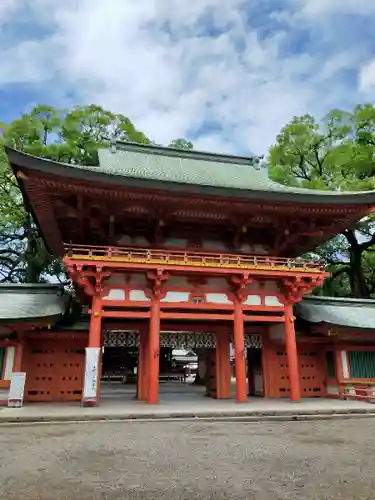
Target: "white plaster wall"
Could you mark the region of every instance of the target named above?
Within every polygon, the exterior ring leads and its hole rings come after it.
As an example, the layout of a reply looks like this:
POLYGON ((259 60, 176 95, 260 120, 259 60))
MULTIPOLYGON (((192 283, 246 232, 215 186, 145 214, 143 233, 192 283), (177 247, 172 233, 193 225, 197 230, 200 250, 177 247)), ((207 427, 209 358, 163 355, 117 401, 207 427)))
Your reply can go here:
POLYGON ((341 351, 342 368, 343 374, 343 378, 346 379, 350 378, 350 374, 346 351, 341 351))
POLYGON ((165 297, 161 299, 161 302, 176 303, 187 302, 189 297, 189 292, 168 291, 165 297))
POLYGON ((280 301, 277 296, 267 295, 265 298, 265 304, 266 306, 270 306, 279 307, 284 305, 280 302, 280 301))
POLYGON ((260 295, 250 294, 244 302, 244 305, 261 305, 261 299, 260 295))
POLYGON ((143 290, 134 290, 134 289, 129 291, 129 300, 132 301, 149 301, 150 299, 148 298, 143 290))
POLYGON ((7 347, 5 357, 4 379, 5 380, 10 380, 13 372, 14 361, 15 357, 15 352, 16 348, 12 346, 13 347, 7 347))
POLYGON ((226 294, 216 293, 206 293, 206 301, 207 303, 224 304, 232 304, 232 303, 228 298, 226 294))
POLYGON ((125 300, 125 291, 121 289, 116 289, 112 288, 107 296, 103 297, 104 300, 125 300))

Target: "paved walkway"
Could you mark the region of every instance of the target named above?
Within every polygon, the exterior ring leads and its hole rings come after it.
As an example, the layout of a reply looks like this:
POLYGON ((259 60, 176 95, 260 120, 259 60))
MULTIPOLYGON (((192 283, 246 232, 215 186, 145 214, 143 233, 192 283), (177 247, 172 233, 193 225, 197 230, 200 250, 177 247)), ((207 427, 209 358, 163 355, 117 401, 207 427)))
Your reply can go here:
POLYGON ((152 419, 217 419, 278 420, 290 420, 312 418, 333 418, 339 415, 352 416, 358 415, 375 416, 375 405, 368 403, 356 401, 345 401, 319 398, 313 399, 305 399, 298 403, 292 403, 287 399, 274 399, 250 398, 247 403, 237 404, 234 399, 234 389, 232 400, 217 400, 203 396, 206 388, 192 384, 168 382, 160 384, 160 401, 158 405, 151 405, 135 400, 136 392, 135 386, 116 383, 102 383, 101 390, 100 405, 96 407, 81 407, 79 403, 27 403, 21 408, 0 408, 0 423, 25 422, 91 421, 109 420, 152 419))
POLYGON ((59 403, 51 403, 27 404, 20 408, 4 408, 0 410, 0 423, 19 422, 97 421, 106 420, 151 419, 183 418, 220 419, 236 418, 251 420, 288 420, 337 417, 342 416, 375 416, 375 406, 369 403, 353 401, 346 401, 326 399, 305 399, 298 403, 292 403, 287 400, 276 400, 257 398, 252 398, 246 403, 238 404, 232 400, 215 400, 208 398, 179 397, 179 394, 163 400, 157 405, 150 405, 129 399, 109 398, 102 398, 100 406, 89 408, 83 408, 79 404, 59 403))

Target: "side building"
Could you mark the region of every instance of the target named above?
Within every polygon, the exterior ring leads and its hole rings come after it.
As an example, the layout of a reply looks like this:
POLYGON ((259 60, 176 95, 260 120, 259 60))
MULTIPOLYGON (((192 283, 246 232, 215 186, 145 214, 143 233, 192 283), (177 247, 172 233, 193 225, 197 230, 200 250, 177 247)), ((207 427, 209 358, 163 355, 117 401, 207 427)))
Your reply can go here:
MULTIPOLYGON (((239 402, 245 402, 250 394, 260 392, 267 397, 287 396, 297 402, 302 396, 327 395, 323 382, 311 387, 316 378, 306 374, 307 365, 313 370, 313 362, 305 362, 306 353, 314 350, 300 351, 293 307, 325 279, 324 263, 298 257, 352 224, 375 209, 375 192, 342 193, 292 188, 271 182, 265 169, 247 158, 120 143, 107 150, 99 150, 99 165, 87 167, 57 163, 8 149, 6 153, 24 196, 51 254, 62 258, 81 304, 88 307, 90 320, 85 333, 63 332, 70 340, 70 348, 58 347, 58 336, 54 330, 40 332, 40 350, 48 338, 53 352, 62 364, 57 381, 47 389, 61 399, 81 399, 83 404, 98 404, 103 347, 137 347, 137 398, 152 404, 158 403, 160 370, 167 348, 206 349, 207 394, 216 398, 231 398, 230 344, 234 345, 236 389, 235 399, 239 402), (67 391, 50 389, 78 379, 75 368, 85 375, 82 387, 67 391), (72 360, 79 351, 82 365, 72 360)), ((306 335, 307 346, 326 345, 306 335)))
MULTIPOLYGON (((74 312, 73 301, 58 285, 0 285, 0 404, 6 405, 12 372, 26 372, 25 402, 46 402, 81 401, 84 387, 85 349, 88 342, 90 318, 86 312, 74 312)), ((307 296, 293 308, 296 319, 296 340, 298 356, 301 397, 352 397, 365 400, 375 398, 375 300, 365 300, 307 296)), ((260 334, 251 334, 252 345, 246 349, 247 367, 247 392, 249 396, 272 398, 287 397, 289 393, 288 372, 283 327, 277 324, 268 326, 260 334)), ((115 367, 114 375, 122 379, 139 368, 140 344, 138 334, 128 331, 119 331, 106 319, 103 324, 103 334, 104 354, 108 351, 135 361, 129 363, 130 370, 124 369, 124 363, 117 364, 110 355, 107 364, 115 367)), ((195 353, 166 347, 161 347, 160 377, 171 377, 170 366, 162 360, 174 352, 178 363, 182 363, 181 351, 186 357, 184 363, 197 361, 195 353)), ((179 332, 177 339, 181 343, 195 345, 203 333, 194 335, 179 332)), ((169 332, 161 332, 161 343, 169 345, 176 339, 176 334, 169 332)), ((105 356, 103 366, 102 378, 105 382, 107 374, 105 356)), ((214 347, 205 347, 205 355, 215 351, 214 347)), ((137 383, 137 374, 131 382, 137 383)), ((98 400, 101 395, 98 387, 98 400)))

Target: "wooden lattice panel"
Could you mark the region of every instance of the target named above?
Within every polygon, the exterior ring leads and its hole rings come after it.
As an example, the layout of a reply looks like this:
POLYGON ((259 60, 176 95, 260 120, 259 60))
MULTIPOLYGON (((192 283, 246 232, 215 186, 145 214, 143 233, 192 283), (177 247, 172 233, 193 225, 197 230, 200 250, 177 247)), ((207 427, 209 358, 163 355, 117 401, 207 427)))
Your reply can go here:
MULTIPOLYGON (((212 333, 176 332, 160 332, 160 347, 185 348, 216 348, 216 335, 212 333)), ((124 332, 110 331, 104 332, 104 346, 111 347, 139 347, 139 338, 138 333, 122 331, 124 332)))
POLYGON ((53 339, 51 340, 30 340, 27 345, 25 356, 26 377, 25 400, 30 401, 71 401, 80 400, 82 395, 85 357, 85 341, 80 339, 53 339))
MULTIPOLYGON (((248 349, 249 348, 254 348, 261 349, 263 345, 262 340, 262 336, 258 334, 254 334, 246 333, 244 335, 244 347, 248 349)), ((234 345, 234 335, 232 334, 230 338, 233 345, 234 345)))

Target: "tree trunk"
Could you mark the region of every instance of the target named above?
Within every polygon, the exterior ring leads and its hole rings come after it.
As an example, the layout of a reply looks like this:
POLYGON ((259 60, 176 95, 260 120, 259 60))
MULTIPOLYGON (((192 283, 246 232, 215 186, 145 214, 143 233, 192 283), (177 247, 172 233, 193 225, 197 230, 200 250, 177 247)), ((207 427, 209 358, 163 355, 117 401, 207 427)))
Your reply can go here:
POLYGON ((33 229, 30 217, 28 217, 24 225, 25 234, 27 242, 26 246, 25 257, 26 270, 25 271, 25 283, 38 283, 40 278, 40 273, 41 269, 37 262, 38 254, 38 248, 35 231, 33 229))
POLYGON ((362 259, 364 248, 358 242, 356 234, 354 229, 350 229, 343 232, 349 244, 350 270, 349 276, 350 276, 351 295, 356 298, 368 298, 370 294, 369 286, 368 288, 363 271, 362 264, 362 259))
POLYGON ((350 282, 351 286, 352 296, 356 298, 368 298, 370 294, 365 278, 363 271, 362 264, 362 255, 363 253, 361 249, 350 248, 350 265, 351 269, 350 276, 350 282))

